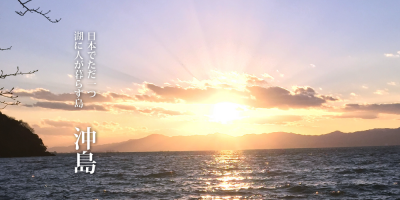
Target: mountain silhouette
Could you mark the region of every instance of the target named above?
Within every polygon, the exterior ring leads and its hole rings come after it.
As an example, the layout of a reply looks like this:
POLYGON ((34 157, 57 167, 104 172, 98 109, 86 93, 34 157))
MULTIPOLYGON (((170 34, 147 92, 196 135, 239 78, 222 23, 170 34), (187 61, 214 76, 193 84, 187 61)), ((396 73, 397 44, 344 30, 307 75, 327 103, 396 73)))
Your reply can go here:
MULTIPOLYGON (((249 134, 236 137, 218 133, 206 135, 176 136, 171 137, 159 134, 155 134, 139 139, 132 139, 124 142, 101 145, 92 145, 92 152, 138 152, 161 151, 193 151, 216 150, 236 150, 259 149, 274 149, 297 148, 320 148, 343 147, 378 146, 400 145, 400 128, 395 129, 374 129, 349 133, 345 133, 338 131, 321 135, 305 135, 283 132, 278 132, 258 134, 249 134)), ((51 151, 64 152, 74 152, 75 146, 69 146, 67 147, 56 147, 50 148, 51 151)))
POLYGON ((17 120, 4 114, 0 112, 0 157, 18 157, 41 156, 50 156, 55 155, 46 151, 46 147, 43 142, 30 126, 25 122, 21 120, 17 120))

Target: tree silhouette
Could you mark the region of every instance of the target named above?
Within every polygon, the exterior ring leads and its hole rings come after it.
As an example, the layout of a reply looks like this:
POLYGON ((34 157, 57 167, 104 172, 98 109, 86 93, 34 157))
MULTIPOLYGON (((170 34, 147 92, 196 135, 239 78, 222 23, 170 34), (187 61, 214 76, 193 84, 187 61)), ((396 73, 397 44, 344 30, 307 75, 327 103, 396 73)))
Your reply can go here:
POLYGON ((0 157, 16 157, 39 156, 54 156, 54 154, 47 152, 47 147, 44 145, 42 140, 27 123, 21 120, 17 120, 4 114, 0 113, 0 138, 1 136, 0 145, 0 157))
MULTIPOLYGON (((21 120, 17 120, 4 114, 0 113, 0 157, 14 157, 37 156, 53 156, 55 155, 46 151, 46 146, 44 145, 42 140, 27 123, 21 120)), ((0 90, 0 97, 8 98, 12 102, 0 101, 0 105, 4 105, 0 110, 3 109, 9 105, 18 105, 20 102, 15 98, 19 97, 13 94, 14 87, 10 90, 4 90, 4 86, 0 90)), ((37 13, 43 16, 48 20, 53 23, 58 23, 61 19, 56 20, 51 20, 47 15, 50 11, 44 13, 38 10, 41 8, 31 9, 26 6, 26 4, 33 0, 29 0, 23 3, 19 0, 18 1, 26 11, 16 11, 17 15, 24 16, 28 12, 37 13)), ((38 71, 38 70, 31 71, 27 72, 20 72, 18 65, 16 73, 4 74, 1 69, 0 79, 4 79, 10 76, 15 76, 19 75, 32 74, 38 71)), ((1 51, 11 50, 12 46, 4 49, 0 48, 1 51)))
MULTIPOLYGON (((36 13, 41 15, 45 17, 46 19, 52 23, 58 23, 61 19, 52 20, 47 14, 51 12, 51 10, 45 13, 42 12, 44 11, 39 11, 40 7, 36 9, 31 9, 25 5, 33 0, 29 0, 25 2, 21 2, 21 0, 17 0, 22 6, 25 10, 26 11, 15 11, 18 15, 23 16, 28 12, 32 13, 36 13)), ((0 107, 0 110, 3 109, 9 105, 17 105, 21 103, 15 98, 19 97, 13 94, 14 87, 10 90, 4 90, 3 86, 1 89, 0 87, 0 96, 3 97, 13 100, 10 102, 4 101, 0 101, 0 104, 5 105, 2 107, 0 107)), ((38 71, 39 70, 30 71, 25 73, 23 72, 19 72, 19 68, 17 65, 17 70, 15 73, 9 74, 4 74, 2 69, 1 72, 0 79, 4 79, 9 76, 14 76, 28 74, 32 74, 38 71)), ((11 50, 12 46, 8 47, 10 48, 0 48, 1 51, 10 50, 11 50)))

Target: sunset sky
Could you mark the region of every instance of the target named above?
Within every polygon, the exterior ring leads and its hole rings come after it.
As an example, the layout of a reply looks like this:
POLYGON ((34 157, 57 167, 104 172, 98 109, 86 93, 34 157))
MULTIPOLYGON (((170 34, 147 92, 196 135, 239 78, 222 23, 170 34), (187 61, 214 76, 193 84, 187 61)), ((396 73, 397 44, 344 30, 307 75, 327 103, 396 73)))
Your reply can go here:
POLYGON ((25 5, 31 8, 40 7, 52 19, 61 19, 60 23, 51 23, 41 15, 29 12, 22 17, 14 12, 24 10, 17 0, 11 1, 0 1, 0 48, 13 47, 8 51, 0 51, 1 69, 6 73, 15 73, 18 65, 22 73, 38 69, 36 74, 11 77, 1 80, 1 87, 8 89, 15 87, 15 93, 22 103, 18 106, 9 106, 1 112, 29 123, 48 147, 73 145, 75 141, 75 127, 85 128, 89 125, 98 132, 98 143, 103 144, 141 138, 154 133, 170 136, 221 133, 236 136, 253 133, 258 134, 280 131, 314 135, 327 133, 337 130, 348 132, 377 128, 398 128, 400 124, 400 1, 232 1, 206 1, 202 0, 186 1, 52 1, 34 0, 25 5), (97 55, 95 59, 97 70, 96 86, 91 86, 84 82, 84 91, 95 90, 98 94, 93 98, 85 97, 83 109, 75 108, 75 63, 74 31, 96 31, 97 55))

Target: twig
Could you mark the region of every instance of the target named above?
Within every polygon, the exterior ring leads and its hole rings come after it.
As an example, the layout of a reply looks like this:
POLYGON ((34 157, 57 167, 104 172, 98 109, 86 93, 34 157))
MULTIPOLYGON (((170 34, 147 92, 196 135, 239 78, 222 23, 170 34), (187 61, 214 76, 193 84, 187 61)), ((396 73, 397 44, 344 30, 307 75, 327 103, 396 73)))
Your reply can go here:
MULTIPOLYGON (((16 98, 19 96, 14 96, 13 92, 14 88, 14 86, 11 90, 7 91, 3 91, 4 87, 3 87, 1 88, 0 89, 0 96, 3 97, 13 99, 11 100, 16 100, 16 98)), ((8 76, 12 76, 28 74, 32 74, 38 71, 38 70, 31 71, 26 73, 20 72, 19 71, 19 67, 17 67, 17 72, 16 72, 13 74, 3 74, 3 71, 1 70, 0 69, 1 73, 0 78, 3 79, 4 79, 8 76)), ((5 108, 9 105, 17 105, 21 103, 18 100, 16 102, 12 102, 0 101, 0 104, 4 104, 5 106, 1 108, 0 109, 1 110, 5 108)))
POLYGON ((1 51, 7 50, 11 50, 12 46, 11 46, 8 48, 4 49, 0 48, 1 51))
POLYGON ((0 101, 1 104, 5 104, 6 105, 2 108, 0 108, 0 110, 5 108, 9 105, 17 105, 21 103, 22 102, 16 101, 18 102, 10 102, 0 101))
POLYGON ((58 19, 54 20, 51 20, 49 16, 46 16, 47 14, 51 12, 51 10, 47 11, 49 12, 43 13, 43 11, 39 11, 40 7, 39 7, 36 9, 32 9, 28 8, 25 4, 26 4, 31 1, 33 0, 29 0, 23 3, 22 4, 21 0, 18 0, 18 1, 23 7, 23 8, 27 9, 24 12, 20 11, 14 11, 21 16, 24 16, 28 11, 32 13, 33 12, 35 12, 43 16, 48 20, 53 23, 58 23, 61 19, 61 18, 57 20, 58 19))
POLYGON ((3 91, 3 88, 5 87, 1 88, 0 89, 0 96, 1 96, 15 100, 17 100, 15 99, 19 96, 14 96, 13 93, 14 87, 9 91, 3 91), (11 95, 12 96, 7 96, 7 95, 11 95))
POLYGON ((4 74, 3 76, 3 70, 0 70, 1 72, 0 79, 4 79, 8 76, 24 75, 25 74, 32 74, 38 71, 39 70, 30 71, 26 73, 20 72, 19 73, 19 68, 17 65, 17 72, 16 72, 13 74, 4 74))

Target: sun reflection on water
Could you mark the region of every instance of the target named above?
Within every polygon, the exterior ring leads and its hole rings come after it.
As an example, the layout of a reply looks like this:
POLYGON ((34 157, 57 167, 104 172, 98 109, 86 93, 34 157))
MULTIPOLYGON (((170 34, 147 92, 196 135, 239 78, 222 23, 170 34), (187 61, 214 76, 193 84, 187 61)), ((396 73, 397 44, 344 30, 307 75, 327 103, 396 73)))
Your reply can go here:
MULTIPOLYGON (((237 191, 249 189, 252 185, 250 181, 247 181, 247 179, 252 179, 247 175, 253 172, 249 166, 243 161, 247 158, 238 151, 221 151, 214 155, 214 159, 209 161, 207 164, 207 169, 205 174, 212 176, 205 182, 207 185, 207 191, 212 192, 217 194, 220 193, 225 194, 225 192, 237 192, 237 191)), ((223 197, 215 196, 211 199, 240 199, 242 196, 237 196, 223 195, 223 197)), ((211 196, 203 196, 203 198, 207 199, 211 198, 211 196)))

